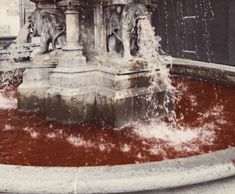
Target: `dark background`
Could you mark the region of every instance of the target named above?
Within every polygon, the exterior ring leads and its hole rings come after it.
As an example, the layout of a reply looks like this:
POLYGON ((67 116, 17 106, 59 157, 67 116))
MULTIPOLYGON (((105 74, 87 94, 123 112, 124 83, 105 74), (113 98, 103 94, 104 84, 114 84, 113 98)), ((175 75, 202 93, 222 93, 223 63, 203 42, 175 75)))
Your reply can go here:
POLYGON ((161 43, 163 51, 175 57, 180 57, 203 61, 234 65, 235 65, 235 0, 158 0, 158 7, 153 13, 152 19, 157 33, 162 39, 161 43))

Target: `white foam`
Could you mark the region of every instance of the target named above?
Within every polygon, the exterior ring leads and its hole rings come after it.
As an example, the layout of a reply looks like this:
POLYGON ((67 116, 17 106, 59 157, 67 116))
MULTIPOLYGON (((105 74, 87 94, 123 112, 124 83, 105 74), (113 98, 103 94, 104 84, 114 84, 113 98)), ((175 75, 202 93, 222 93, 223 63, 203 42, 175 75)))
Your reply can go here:
POLYGON ((72 135, 68 137, 67 140, 69 143, 77 147, 84 146, 86 143, 82 138, 73 136, 72 135))
POLYGON ((106 148, 104 144, 99 144, 99 147, 100 151, 103 151, 101 152, 105 151, 106 148))
POLYGON ((47 133, 46 136, 47 138, 52 139, 56 138, 56 133, 52 132, 51 133, 47 133))
POLYGON ((16 109, 17 107, 17 99, 12 97, 7 97, 3 96, 0 92, 0 109, 16 109))
POLYGON ((14 130, 14 127, 10 125, 6 124, 2 130, 3 131, 9 131, 14 130))
POLYGON ((121 146, 121 151, 125 153, 130 152, 131 149, 129 145, 127 144, 125 144, 121 146))
POLYGON ((31 132, 30 133, 31 137, 35 139, 36 137, 37 139, 39 135, 40 134, 34 131, 33 131, 31 132))
POLYGON ((39 134, 39 133, 34 130, 33 128, 26 127, 22 129, 24 130, 22 131, 25 131, 29 133, 31 137, 31 138, 35 139, 38 138, 39 134))
POLYGON ((76 147, 93 147, 93 144, 89 141, 85 141, 82 137, 76 136, 78 137, 71 135, 67 138, 67 142, 76 147))
POLYGON ((188 128, 180 126, 176 126, 154 120, 151 120, 150 123, 146 124, 135 124, 133 130, 135 133, 141 137, 149 139, 161 140, 168 143, 169 145, 173 146, 189 144, 200 141, 201 143, 206 144, 212 143, 214 138, 214 130, 213 132, 214 127, 215 127, 213 123, 206 124, 199 128, 188 128))
POLYGON ((110 145, 107 143, 100 143, 98 146, 100 151, 103 152, 110 152, 111 150, 110 145))

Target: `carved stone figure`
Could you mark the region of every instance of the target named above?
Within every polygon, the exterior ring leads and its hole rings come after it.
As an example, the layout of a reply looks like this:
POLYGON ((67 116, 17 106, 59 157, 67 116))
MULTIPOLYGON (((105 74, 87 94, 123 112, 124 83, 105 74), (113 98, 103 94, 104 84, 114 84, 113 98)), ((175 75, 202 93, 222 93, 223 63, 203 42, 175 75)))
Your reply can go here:
POLYGON ((137 41, 138 37, 137 38, 138 35, 136 30, 138 19, 142 17, 142 16, 146 16, 148 15, 148 11, 145 5, 140 3, 129 3, 131 4, 127 4, 124 9, 122 15, 122 20, 121 18, 122 24, 122 37, 124 49, 124 56, 125 58, 129 58, 131 55, 135 55, 137 53, 138 49, 137 41))
POLYGON ((66 42, 65 33, 65 21, 64 17, 55 12, 50 12, 42 10, 41 10, 37 8, 32 14, 31 19, 31 24, 34 37, 35 36, 40 36, 41 38, 40 45, 41 43, 40 50, 41 53, 45 53, 49 52, 50 44, 53 51, 54 50, 58 47, 56 46, 58 45, 62 47, 65 43, 66 42))
POLYGON ((107 36, 107 48, 108 52, 112 55, 122 55, 123 53, 123 45, 121 37, 121 21, 122 7, 120 6, 112 6, 107 8, 106 16, 107 18, 106 24, 107 36))

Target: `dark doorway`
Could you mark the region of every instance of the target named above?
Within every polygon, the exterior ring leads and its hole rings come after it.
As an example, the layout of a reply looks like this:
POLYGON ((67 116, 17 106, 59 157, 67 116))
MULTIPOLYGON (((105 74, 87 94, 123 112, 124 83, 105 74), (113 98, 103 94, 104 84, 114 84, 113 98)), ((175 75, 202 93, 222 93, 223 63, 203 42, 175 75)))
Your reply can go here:
POLYGON ((213 8, 210 0, 158 0, 158 7, 153 14, 153 22, 156 26, 157 32, 162 38, 162 47, 165 52, 175 57, 180 57, 187 58, 195 60, 212 61, 213 59, 213 52, 211 46, 211 42, 210 27, 213 20, 214 16, 213 8))

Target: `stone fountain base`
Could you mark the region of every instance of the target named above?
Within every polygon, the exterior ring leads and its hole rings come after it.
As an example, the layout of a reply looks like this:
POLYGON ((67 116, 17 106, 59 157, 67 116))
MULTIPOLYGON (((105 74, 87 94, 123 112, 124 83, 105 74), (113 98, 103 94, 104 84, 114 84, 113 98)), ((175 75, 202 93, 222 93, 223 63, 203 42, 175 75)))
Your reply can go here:
POLYGON ((146 119, 166 115, 168 110, 173 108, 173 103, 169 103, 164 107, 164 102, 170 97, 165 84, 152 85, 151 78, 152 80, 152 76, 158 76, 158 69, 154 73, 150 72, 143 66, 144 64, 137 68, 134 68, 130 61, 126 68, 119 64, 114 64, 110 65, 115 68, 109 68, 109 66, 102 66, 99 71, 98 80, 99 78, 99 84, 97 88, 96 103, 97 119, 103 121, 109 125, 115 127, 119 127, 124 125, 128 123, 146 119))
POLYGON ((53 69, 54 69, 57 63, 58 62, 54 59, 57 58, 57 54, 58 53, 54 52, 53 53, 45 55, 39 55, 35 57, 34 62, 34 63, 25 69, 23 76, 23 83, 19 86, 17 91, 18 95, 18 105, 20 108, 20 110, 34 112, 34 111, 38 112, 44 112, 44 103, 45 93, 50 87, 49 79, 53 69))
POLYGON ((24 78, 27 78, 30 72, 31 80, 25 79, 23 83, 18 89, 19 109, 25 111, 38 111, 43 112, 48 120, 55 120, 67 123, 77 123, 95 120, 102 121, 113 127, 120 127, 128 123, 150 118, 166 115, 168 110, 173 108, 173 104, 170 100, 169 93, 165 84, 159 79, 159 83, 153 85, 151 78, 160 76, 158 69, 153 72, 148 70, 146 62, 142 60, 126 61, 118 59, 106 60, 101 63, 97 61, 86 64, 84 57, 76 53, 65 52, 57 67, 49 70, 43 66, 42 69, 34 68, 36 71, 45 73, 32 74, 30 70, 26 70, 24 78), (47 83, 45 88, 45 84, 40 83, 47 83))

